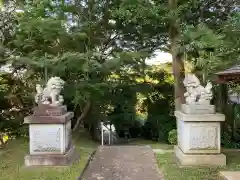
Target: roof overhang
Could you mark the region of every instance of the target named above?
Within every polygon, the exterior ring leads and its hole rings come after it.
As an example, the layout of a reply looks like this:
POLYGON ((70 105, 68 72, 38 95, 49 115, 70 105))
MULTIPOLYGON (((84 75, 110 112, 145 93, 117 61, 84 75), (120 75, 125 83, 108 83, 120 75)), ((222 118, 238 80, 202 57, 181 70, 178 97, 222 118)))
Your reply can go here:
POLYGON ((235 81, 240 82, 240 65, 236 65, 238 66, 235 66, 224 71, 222 71, 214 74, 218 77, 216 77, 216 82, 219 83, 226 83, 232 81, 237 82, 235 81))

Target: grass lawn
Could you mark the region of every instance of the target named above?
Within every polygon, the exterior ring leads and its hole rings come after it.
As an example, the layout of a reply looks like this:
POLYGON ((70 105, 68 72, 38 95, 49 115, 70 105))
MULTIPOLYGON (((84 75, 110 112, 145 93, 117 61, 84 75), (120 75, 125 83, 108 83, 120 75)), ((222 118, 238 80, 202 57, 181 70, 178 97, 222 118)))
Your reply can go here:
POLYGON ((224 153, 227 157, 227 166, 225 167, 207 168, 197 168, 199 167, 193 168, 179 168, 176 163, 174 156, 172 153, 160 154, 156 154, 156 156, 159 166, 161 170, 164 174, 165 179, 163 180, 222 180, 224 179, 219 176, 219 171, 240 171, 240 152, 224 152, 224 153))
MULTIPOLYGON (((93 142, 86 133, 79 133, 74 139, 75 145, 79 153, 81 158, 79 162, 69 167, 57 167, 59 168, 48 167, 28 168, 24 167, 24 157, 28 152, 28 139, 22 139, 14 140, 10 141, 7 146, 6 150, 0 150, 0 180, 76 180, 80 174, 88 160, 89 156, 96 148, 98 144, 93 142)), ((227 151, 223 153, 227 156, 227 167, 205 168, 179 168, 176 163, 174 157, 173 153, 156 154, 157 161, 161 170, 164 174, 164 180, 223 180, 219 176, 219 171, 230 170, 236 171, 236 170, 240 171, 240 152, 225 150, 227 151)), ((159 149, 168 150, 173 149, 173 146, 163 143, 151 141, 140 139, 136 139, 129 144, 140 145, 149 145, 155 149, 159 149)))
POLYGON ((74 143, 80 155, 80 161, 69 167, 62 167, 54 168, 50 167, 38 168, 40 167, 28 168, 24 167, 24 157, 28 152, 28 139, 22 139, 14 140, 10 141, 7 146, 6 150, 2 150, 0 154, 0 180, 76 180, 78 176, 79 176, 85 165, 88 160, 90 154, 94 151, 97 146, 97 144, 92 141, 89 136, 84 133, 78 133, 78 136, 75 136, 74 143))
MULTIPOLYGON (((197 167, 193 168, 179 168, 176 163, 173 153, 157 154, 156 153, 156 157, 159 167, 164 174, 164 180, 223 180, 223 178, 219 176, 219 171, 240 171, 240 151, 233 151, 228 149, 224 149, 223 152, 227 157, 227 166, 223 167, 219 167, 211 168, 210 167, 202 168, 197 167)), ((165 143, 151 141, 149 140, 138 139, 131 142, 131 144, 144 145, 149 145, 154 149, 158 149, 169 150, 173 149, 173 146, 165 143)))

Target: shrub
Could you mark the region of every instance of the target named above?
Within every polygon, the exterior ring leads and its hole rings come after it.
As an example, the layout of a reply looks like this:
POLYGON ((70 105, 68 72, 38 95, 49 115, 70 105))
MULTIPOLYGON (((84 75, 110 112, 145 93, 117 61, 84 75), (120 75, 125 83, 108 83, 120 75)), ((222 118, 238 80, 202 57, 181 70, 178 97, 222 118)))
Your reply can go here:
POLYGON ((175 145, 177 144, 177 130, 175 129, 171 129, 173 130, 169 131, 168 136, 168 140, 170 144, 175 145))
POLYGON ((170 130, 175 129, 176 129, 176 121, 172 116, 166 115, 156 115, 152 116, 149 116, 143 127, 142 133, 143 131, 143 136, 147 139, 157 140, 163 142, 168 142, 168 134, 170 130))

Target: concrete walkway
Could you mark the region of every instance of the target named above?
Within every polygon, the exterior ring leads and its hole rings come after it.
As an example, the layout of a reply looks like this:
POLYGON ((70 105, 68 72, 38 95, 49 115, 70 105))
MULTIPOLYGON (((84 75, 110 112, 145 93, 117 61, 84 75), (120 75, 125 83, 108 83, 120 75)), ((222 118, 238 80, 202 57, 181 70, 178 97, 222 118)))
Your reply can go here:
POLYGON ((223 171, 221 173, 220 171, 220 175, 225 179, 223 180, 240 180, 240 171, 223 171))
POLYGON ((82 180, 163 180, 162 176, 158 168, 157 163, 152 150, 150 147, 142 146, 100 146, 97 150, 95 155, 93 159, 90 163, 83 175, 82 180))

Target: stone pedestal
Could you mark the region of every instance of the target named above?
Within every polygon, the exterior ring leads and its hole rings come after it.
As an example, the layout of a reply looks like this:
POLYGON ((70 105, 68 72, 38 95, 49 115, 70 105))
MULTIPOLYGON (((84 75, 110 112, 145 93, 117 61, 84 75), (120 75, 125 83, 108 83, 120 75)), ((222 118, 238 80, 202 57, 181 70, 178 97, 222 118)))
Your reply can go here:
POLYGON ((213 105, 207 105, 203 104, 205 105, 199 104, 191 104, 193 105, 182 104, 181 109, 182 112, 186 114, 215 114, 215 106, 213 105))
POLYGON ((71 119, 73 116, 73 112, 67 112, 66 106, 55 107, 48 105, 40 105, 34 109, 34 114, 31 116, 25 117, 24 122, 25 124, 29 124, 30 151, 29 155, 25 156, 25 166, 38 166, 42 165, 47 166, 45 165, 56 166, 64 166, 70 164, 75 161, 78 160, 79 156, 76 152, 72 142, 71 127, 71 119))
POLYGON ((215 108, 211 105, 189 105, 183 104, 181 111, 175 111, 175 115, 177 119, 178 144, 175 148, 175 154, 180 165, 183 166, 190 166, 213 165, 226 165, 226 156, 221 153, 221 145, 220 122, 225 121, 225 116, 222 114, 215 113, 215 108))

